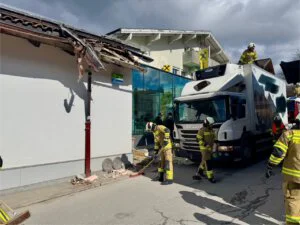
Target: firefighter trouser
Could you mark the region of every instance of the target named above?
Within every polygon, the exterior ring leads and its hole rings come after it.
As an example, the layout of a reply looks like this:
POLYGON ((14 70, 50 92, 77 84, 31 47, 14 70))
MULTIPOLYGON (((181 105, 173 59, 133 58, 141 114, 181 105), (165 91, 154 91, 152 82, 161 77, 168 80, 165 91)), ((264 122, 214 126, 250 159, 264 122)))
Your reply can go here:
POLYGON ((284 182, 283 184, 283 188, 285 205, 286 219, 286 223, 287 225, 291 225, 300 224, 300 183, 290 182, 284 182))
POLYGON ((11 219, 7 213, 1 208, 0 209, 0 223, 1 221, 0 225, 1 223, 5 223, 5 224, 11 219))
POLYGON ((158 172, 161 172, 166 174, 166 180, 173 180, 173 160, 172 149, 170 148, 168 149, 163 149, 160 154, 161 160, 160 159, 160 164, 158 170, 158 172))
POLYGON ((202 150, 201 153, 201 158, 200 169, 203 170, 209 180, 210 179, 214 177, 214 175, 212 165, 212 152, 209 150, 202 150))

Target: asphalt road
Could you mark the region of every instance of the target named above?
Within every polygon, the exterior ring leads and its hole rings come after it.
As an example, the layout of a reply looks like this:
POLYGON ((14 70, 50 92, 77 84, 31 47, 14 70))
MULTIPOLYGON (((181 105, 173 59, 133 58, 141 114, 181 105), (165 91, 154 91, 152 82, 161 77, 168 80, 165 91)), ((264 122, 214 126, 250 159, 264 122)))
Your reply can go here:
POLYGON ((194 181, 190 178, 195 173, 197 166, 192 164, 188 165, 175 165, 175 183, 168 186, 163 186, 158 182, 151 181, 151 177, 155 175, 153 167, 146 175, 128 179, 119 182, 63 197, 27 207, 31 212, 32 216, 25 223, 26 225, 33 224, 70 224, 74 225, 85 224, 128 224, 132 225, 161 224, 165 225, 176 224, 180 225, 189 224, 282 224, 284 220, 283 195, 281 189, 281 177, 279 169, 275 170, 276 175, 267 180, 264 177, 266 161, 262 161, 244 169, 227 167, 216 169, 216 176, 219 182, 213 185, 206 180, 194 181))

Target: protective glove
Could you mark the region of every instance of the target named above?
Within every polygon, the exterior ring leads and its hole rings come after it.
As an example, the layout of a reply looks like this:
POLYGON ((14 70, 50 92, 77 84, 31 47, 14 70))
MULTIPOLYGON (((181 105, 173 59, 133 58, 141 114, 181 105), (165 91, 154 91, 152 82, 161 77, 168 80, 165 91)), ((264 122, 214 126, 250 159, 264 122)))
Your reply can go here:
POLYGON ((273 174, 272 169, 273 169, 271 165, 268 165, 265 175, 268 180, 273 174))

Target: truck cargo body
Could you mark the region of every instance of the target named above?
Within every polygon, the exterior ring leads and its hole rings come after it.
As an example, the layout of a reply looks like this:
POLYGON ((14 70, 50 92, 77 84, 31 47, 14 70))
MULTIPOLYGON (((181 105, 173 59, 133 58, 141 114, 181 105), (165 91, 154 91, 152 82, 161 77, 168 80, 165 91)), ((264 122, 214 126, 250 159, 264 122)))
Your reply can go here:
POLYGON ((270 148, 272 144, 271 130, 274 114, 280 115, 284 124, 287 124, 286 99, 286 87, 284 81, 255 65, 247 65, 225 64, 197 72, 197 81, 192 81, 186 84, 182 92, 181 96, 175 99, 175 119, 174 142, 177 156, 187 157, 195 161, 200 161, 200 154, 198 142, 195 137, 198 131, 202 126, 203 120, 208 116, 213 117, 215 121, 213 128, 216 133, 218 146, 217 151, 213 154, 215 160, 242 160, 249 161, 258 152, 270 148))

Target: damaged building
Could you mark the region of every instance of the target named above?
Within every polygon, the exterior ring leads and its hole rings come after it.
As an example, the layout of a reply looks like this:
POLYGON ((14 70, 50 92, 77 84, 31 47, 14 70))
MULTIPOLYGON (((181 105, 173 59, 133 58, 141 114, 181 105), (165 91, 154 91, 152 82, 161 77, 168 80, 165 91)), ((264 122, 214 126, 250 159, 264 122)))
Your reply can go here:
POLYGON ((131 160, 132 140, 131 133, 132 121, 132 69, 143 72, 144 69, 139 62, 151 62, 150 58, 142 55, 138 48, 98 35, 94 34, 22 11, 1 5, 0 27, 1 53, 0 98, 0 128, 0 154, 3 158, 4 164, 0 174, 0 190, 66 177, 82 173, 90 174, 90 171, 101 170, 103 158, 120 156, 125 160, 131 160))

